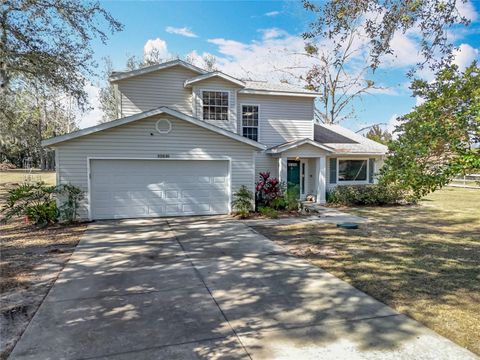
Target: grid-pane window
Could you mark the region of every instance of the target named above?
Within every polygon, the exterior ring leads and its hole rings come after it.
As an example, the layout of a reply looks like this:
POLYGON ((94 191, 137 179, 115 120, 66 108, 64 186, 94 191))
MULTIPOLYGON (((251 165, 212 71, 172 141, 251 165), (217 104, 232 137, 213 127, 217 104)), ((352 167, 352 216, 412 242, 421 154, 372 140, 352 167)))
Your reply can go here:
POLYGON ((242 128, 243 136, 258 142, 258 121, 259 117, 258 106, 254 105, 242 105, 242 128))
POLYGON ((228 99, 228 92, 210 91, 203 91, 202 95, 203 99, 203 120, 228 120, 228 112, 229 108, 228 99))
POLYGON ((338 165, 338 181, 363 181, 367 180, 367 160, 339 160, 338 165))

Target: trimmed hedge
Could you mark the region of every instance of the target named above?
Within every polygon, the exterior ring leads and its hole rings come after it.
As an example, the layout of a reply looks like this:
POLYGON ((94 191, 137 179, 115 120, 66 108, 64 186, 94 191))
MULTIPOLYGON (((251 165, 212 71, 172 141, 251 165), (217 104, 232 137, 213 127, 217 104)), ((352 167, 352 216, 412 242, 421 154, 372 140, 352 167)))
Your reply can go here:
POLYGON ((338 186, 331 191, 327 193, 327 202, 329 203, 343 205, 394 205, 408 202, 406 192, 398 187, 379 184, 369 184, 367 185, 344 185, 338 186))

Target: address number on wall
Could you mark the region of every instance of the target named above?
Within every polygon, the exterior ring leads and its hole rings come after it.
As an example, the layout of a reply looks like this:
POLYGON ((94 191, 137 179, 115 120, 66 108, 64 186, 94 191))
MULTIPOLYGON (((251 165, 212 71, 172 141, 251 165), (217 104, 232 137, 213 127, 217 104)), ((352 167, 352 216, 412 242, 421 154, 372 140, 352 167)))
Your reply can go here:
POLYGON ((170 158, 170 154, 157 154, 157 158, 170 158))

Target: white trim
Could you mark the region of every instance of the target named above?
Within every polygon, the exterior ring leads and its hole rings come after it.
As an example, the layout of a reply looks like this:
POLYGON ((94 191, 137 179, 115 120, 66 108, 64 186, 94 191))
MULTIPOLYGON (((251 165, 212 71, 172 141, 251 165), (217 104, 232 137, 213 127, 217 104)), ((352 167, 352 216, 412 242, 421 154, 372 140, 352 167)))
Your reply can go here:
POLYGON ((218 71, 213 72, 204 74, 185 80, 184 85, 184 87, 190 87, 195 83, 214 77, 219 77, 227 81, 238 85, 242 87, 246 84, 242 81, 231 76, 218 71))
POLYGON ((59 164, 59 153, 58 149, 54 148, 55 154, 55 164, 56 182, 56 186, 59 186, 60 184, 59 164))
POLYGON ((93 220, 92 216, 91 201, 91 160, 136 160, 143 161, 147 160, 158 161, 180 161, 184 160, 189 161, 228 161, 228 205, 229 213, 231 213, 232 191, 232 158, 229 156, 222 156, 214 157, 202 155, 199 156, 195 155, 189 155, 185 156, 181 156, 168 158, 159 158, 137 157, 98 157, 94 156, 90 157, 88 155, 86 159, 87 163, 87 190, 88 192, 87 197, 88 201, 87 208, 89 222, 93 220))
POLYGON ((257 106, 258 108, 258 115, 257 134, 257 142, 260 142, 261 138, 260 137, 260 123, 261 115, 260 104, 246 103, 241 103, 239 104, 240 114, 239 123, 241 132, 240 135, 243 136, 243 114, 242 107, 245 106, 257 106))
POLYGON ((325 145, 323 145, 308 138, 304 138, 306 139, 301 139, 293 142, 287 143, 273 147, 267 150, 266 152, 270 154, 279 154, 285 151, 307 144, 317 147, 321 149, 330 152, 331 152, 335 151, 331 148, 325 145))
POLYGON ((193 65, 183 61, 179 59, 175 59, 170 61, 130 71, 122 72, 114 72, 109 78, 109 82, 114 82, 141 75, 147 74, 156 71, 169 68, 175 66, 181 66, 188 69, 201 74, 205 74, 206 71, 193 65))
POLYGON ((358 185, 369 184, 369 158, 363 158, 365 157, 357 158, 351 158, 353 157, 347 158, 338 158, 337 156, 337 175, 336 173, 337 180, 336 185, 358 185), (367 166, 366 167, 366 180, 353 180, 343 181, 339 179, 339 162, 340 160, 344 161, 345 160, 361 160, 366 161, 367 166))
POLYGON ((200 94, 201 103, 200 104, 201 115, 199 118, 200 120, 207 121, 218 122, 222 123, 223 122, 227 122, 231 121, 230 116, 230 112, 235 108, 231 106, 232 98, 231 94, 232 92, 231 90, 223 89, 220 90, 216 88, 199 88, 200 94), (218 120, 204 119, 203 116, 203 105, 204 107, 203 100, 203 92, 227 92, 228 94, 228 105, 227 120, 218 120))
POLYGON ((266 95, 283 96, 287 96, 308 97, 317 97, 321 95, 320 93, 307 92, 293 91, 273 91, 269 90, 251 89, 241 89, 238 93, 245 94, 266 95))
POLYGON ((74 139, 83 136, 92 134, 104 130, 129 123, 146 118, 164 113, 206 129, 252 146, 263 150, 267 147, 264 145, 243 137, 235 133, 220 127, 192 117, 167 107, 161 107, 156 109, 151 110, 120 119, 115 120, 87 128, 78 131, 44 140, 41 142, 42 146, 50 146, 54 144, 74 139))
POLYGON ((381 157, 385 155, 386 154, 380 153, 371 153, 367 152, 355 153, 349 153, 337 152, 333 152, 330 156, 351 156, 349 157, 357 156, 360 158, 362 158, 366 156, 372 156, 381 157))
POLYGON ((327 171, 326 156, 321 156, 316 159, 316 182, 315 180, 316 188, 316 202, 320 204, 326 203, 327 179, 327 171))

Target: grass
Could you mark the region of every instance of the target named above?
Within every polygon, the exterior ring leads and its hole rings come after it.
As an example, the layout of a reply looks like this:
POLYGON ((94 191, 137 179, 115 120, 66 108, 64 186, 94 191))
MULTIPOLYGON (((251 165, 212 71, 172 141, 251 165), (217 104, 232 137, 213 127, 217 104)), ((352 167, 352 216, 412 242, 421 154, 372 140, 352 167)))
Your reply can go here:
POLYGON ((20 183, 24 181, 27 176, 33 181, 43 181, 49 184, 54 185, 56 181, 55 175, 55 171, 47 171, 33 170, 29 176, 25 170, 17 169, 19 170, 14 170, 0 171, 0 190, 1 192, 2 185, 20 183))
MULTIPOLYGON (((68 226, 56 225, 41 229, 37 228, 20 218, 16 218, 7 224, 0 224, 0 291, 1 295, 0 310, 0 359, 6 359, 50 288, 61 270, 73 251, 86 227, 82 224, 68 226)), ((4 205, 8 189, 24 181, 24 171, 19 170, 0 171, 0 209, 4 205)), ((33 181, 44 181, 49 184, 55 184, 55 173, 35 171, 33 181)))
POLYGON ((256 227, 259 232, 289 248, 292 253, 302 257, 405 314, 421 322, 435 331, 480 355, 480 190, 455 188, 446 188, 432 194, 415 206, 350 208, 345 211, 372 219, 371 223, 361 225, 359 230, 344 230, 329 224, 256 227))

